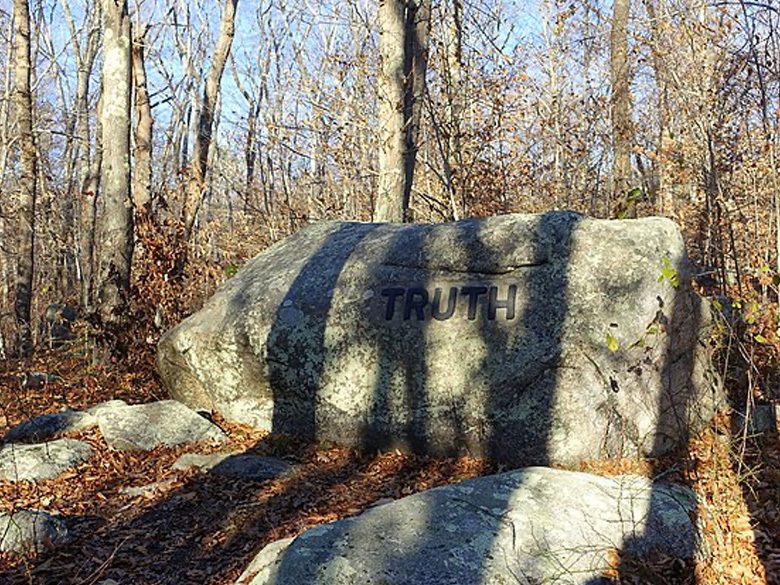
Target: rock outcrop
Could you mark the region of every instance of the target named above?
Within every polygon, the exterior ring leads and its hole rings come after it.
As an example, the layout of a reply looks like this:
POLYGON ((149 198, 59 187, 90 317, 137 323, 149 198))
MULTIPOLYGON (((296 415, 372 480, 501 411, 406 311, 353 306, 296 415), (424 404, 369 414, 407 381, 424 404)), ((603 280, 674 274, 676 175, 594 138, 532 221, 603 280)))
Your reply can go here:
POLYGON ((90 413, 70 410, 65 410, 60 412, 41 415, 27 420, 11 428, 2 438, 3 442, 21 443, 28 442, 41 442, 65 434, 93 427, 98 425, 98 419, 90 413))
POLYGON ((48 442, 33 445, 21 444, 7 444, 0 449, 0 480, 13 481, 30 481, 35 482, 55 478, 65 471, 88 459, 93 453, 92 447, 87 443, 72 439, 63 438, 48 442))
POLYGON ((194 468, 219 476, 263 481, 287 475, 295 470, 294 466, 278 458, 239 453, 233 454, 217 453, 208 455, 193 453, 188 453, 181 456, 173 465, 173 470, 184 471, 194 468))
POLYGON ((385 585, 468 585, 510 583, 559 583, 569 585, 594 585, 608 582, 600 577, 612 568, 616 550, 635 559, 646 559, 661 554, 680 559, 690 559, 695 555, 696 529, 694 522, 697 501, 692 491, 676 484, 653 483, 636 475, 608 478, 545 468, 529 469, 480 478, 419 493, 369 510, 356 517, 312 528, 297 537, 270 544, 257 555, 235 585, 362 585, 370 582, 385 585))
POLYGON ((220 428, 181 403, 171 400, 129 406, 121 405, 100 409, 96 415, 101 433, 109 446, 118 450, 151 450, 161 445, 172 446, 186 443, 224 440, 227 436, 220 428))
POLYGON ((682 442, 711 418, 719 401, 708 346, 709 309, 690 287, 690 267, 680 233, 674 222, 661 218, 621 221, 592 220, 573 213, 558 212, 541 215, 513 215, 435 225, 404 225, 328 222, 317 223, 258 255, 217 291, 204 308, 167 333, 159 343, 158 366, 171 395, 193 408, 219 411, 229 421, 367 448, 402 448, 439 455, 469 454, 489 457, 516 465, 563 463, 628 456, 660 455, 682 442))
POLYGON ((14 552, 19 554, 38 553, 68 541, 70 537, 66 524, 59 518, 41 510, 24 509, 10 514, 0 514, 0 552, 14 552))

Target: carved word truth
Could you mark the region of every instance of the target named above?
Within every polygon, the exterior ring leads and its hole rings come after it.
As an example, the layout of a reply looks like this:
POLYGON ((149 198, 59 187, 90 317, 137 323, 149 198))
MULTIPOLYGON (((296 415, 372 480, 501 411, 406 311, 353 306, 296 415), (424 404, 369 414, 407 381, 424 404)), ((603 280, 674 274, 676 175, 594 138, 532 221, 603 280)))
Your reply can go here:
POLYGON ((390 322, 397 314, 406 321, 411 320, 424 321, 427 316, 440 321, 451 319, 459 305, 466 310, 467 320, 475 320, 477 316, 478 306, 487 304, 487 320, 496 320, 498 311, 503 311, 503 317, 507 320, 515 319, 515 308, 517 292, 517 285, 508 285, 503 296, 499 299, 499 286, 469 285, 468 286, 443 288, 437 286, 431 291, 422 287, 393 287, 385 288, 380 292, 386 299, 385 320, 390 322))

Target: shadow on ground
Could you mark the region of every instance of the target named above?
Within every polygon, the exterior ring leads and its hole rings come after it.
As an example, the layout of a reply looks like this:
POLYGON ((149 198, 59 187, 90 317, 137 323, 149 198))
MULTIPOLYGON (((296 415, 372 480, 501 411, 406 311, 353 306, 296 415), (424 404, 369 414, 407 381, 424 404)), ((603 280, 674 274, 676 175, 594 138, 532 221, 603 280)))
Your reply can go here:
MULTIPOLYGON (((254 444, 246 454, 279 455, 303 463, 295 475, 285 479, 267 481, 229 480, 208 475, 194 476, 183 486, 135 516, 119 522, 84 520, 76 527, 77 544, 39 557, 27 566, 0 573, 0 583, 26 583, 29 570, 37 583, 96 584, 106 579, 137 584, 198 583, 232 583, 265 543, 296 534, 307 527, 357 513, 364 507, 381 498, 403 496, 411 483, 423 488, 442 483, 443 473, 457 474, 457 462, 438 463, 426 458, 358 457, 343 451, 317 450, 316 444, 295 442, 279 434, 293 427, 309 429, 301 434, 308 439, 318 439, 318 396, 313 392, 323 377, 324 363, 308 368, 308 383, 293 389, 285 375, 294 364, 283 364, 270 379, 286 392, 276 394, 273 424, 276 438, 254 444), (378 472, 376 466, 391 460, 392 474, 378 472), (349 492, 360 489, 362 497, 349 499, 349 492), (430 479, 432 467, 438 470, 438 478, 430 479)), ((549 264, 534 267, 528 280, 527 303, 516 324, 531 342, 542 344, 547 358, 529 366, 537 425, 549 425, 561 355, 561 340, 568 310, 566 261, 578 215, 546 214, 540 217, 538 232, 557 231, 564 259, 562 271, 549 264), (548 315, 542 324, 535 315, 548 315)), ((427 452, 431 422, 425 383, 429 332, 424 321, 403 329, 377 349, 379 368, 370 414, 364 428, 364 444, 380 449, 394 446, 381 440, 386 433, 389 394, 402 389, 404 400, 415 416, 395 423, 403 427, 404 443, 413 451, 427 452), (401 342, 410 349, 403 364, 395 362, 390 344, 401 342)), ((507 393, 498 389, 512 380, 489 380, 484 432, 490 458, 521 460, 527 464, 547 464, 549 459, 544 431, 538 444, 510 445, 504 437, 518 431, 500 417, 507 393)), ((284 299, 297 303, 315 299, 327 310, 348 255, 335 255, 331 237, 304 266, 284 299)), ((513 350, 496 321, 481 319, 477 333, 499 350, 482 358, 482 372, 487 371, 489 359, 500 364, 513 350)), ((458 455, 471 446, 456 401, 451 414, 452 450, 442 455, 458 455)), ((424 535, 409 548, 433 574, 442 570, 437 557, 431 555, 433 544, 424 535)), ((320 331, 311 332, 296 350, 302 355, 326 355, 325 322, 320 331)), ((670 386, 686 378, 687 363, 680 363, 672 346, 663 373, 670 386)), ((477 240, 468 250, 467 264, 501 260, 477 240)), ((281 306, 269 338, 281 343, 299 343, 285 337, 289 332, 281 306)), ((462 578, 459 585, 481 585, 485 576, 484 559, 475 559, 475 572, 462 578)), ((686 424, 686 404, 662 405, 662 410, 676 419, 663 424, 686 424)), ((669 317, 669 328, 698 314, 676 302, 669 317)), ((628 581, 638 573, 627 556, 617 568, 619 579, 628 581)), ((422 269, 412 267, 399 278, 426 286, 422 269)), ((404 255, 409 242, 392 241, 386 251, 390 259, 404 255)), ((478 224, 466 221, 459 224, 462 241, 476 241, 469 237, 478 224)), ((673 582, 691 583, 695 580, 689 566, 682 566, 673 582)), ((487 532, 498 533, 502 510, 496 510, 487 532)), ((659 431, 657 449, 663 451, 667 438, 659 431)), ((629 547, 641 548, 642 534, 629 547)), ((433 517, 438 511, 433 507, 426 512, 433 517)), ((475 287, 482 283, 469 275, 475 287)), ((311 567, 312 576, 322 565, 311 567)), ((286 570, 283 556, 280 574, 286 570)))

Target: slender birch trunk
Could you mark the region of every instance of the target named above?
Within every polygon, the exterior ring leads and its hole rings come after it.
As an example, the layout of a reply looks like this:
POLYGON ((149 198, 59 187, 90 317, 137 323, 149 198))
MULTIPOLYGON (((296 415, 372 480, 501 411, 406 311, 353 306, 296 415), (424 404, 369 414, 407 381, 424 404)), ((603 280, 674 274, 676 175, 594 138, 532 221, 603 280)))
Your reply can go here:
POLYGON ((430 23, 430 0, 380 0, 379 13, 380 38, 379 109, 379 175, 377 199, 374 216, 377 221, 410 221, 409 206, 413 182, 416 154, 419 147, 419 128, 424 95, 430 23))
POLYGON ((630 0, 615 0, 613 6, 613 18, 610 39, 610 57, 612 121, 613 156, 613 193, 616 198, 622 199, 628 196, 628 192, 631 187, 632 176, 631 171, 632 127, 630 84, 630 71, 628 61, 628 22, 630 10, 630 0))
POLYGON ((194 225, 205 191, 209 152, 212 136, 215 108, 219 94, 222 74, 230 51, 234 35, 234 25, 235 13, 238 0, 225 0, 219 35, 211 65, 207 78, 197 125, 197 131, 190 168, 190 176, 186 190, 183 215, 187 240, 191 237, 194 225))
POLYGON ((35 251, 35 221, 37 162, 32 120, 30 18, 27 0, 14 0, 15 37, 14 42, 14 70, 16 131, 21 167, 21 175, 19 181, 19 203, 17 233, 17 256, 15 314, 18 337, 16 347, 21 356, 28 356, 32 350, 31 302, 32 301, 35 251))
POLYGON ((145 63, 145 37, 147 30, 146 26, 136 33, 133 44, 132 57, 132 64, 135 94, 135 107, 137 122, 135 137, 133 188, 133 200, 136 211, 144 214, 150 212, 151 202, 151 190, 152 168, 151 163, 153 122, 148 90, 145 63))
POLYGON ((101 241, 99 253, 98 290, 98 310, 104 323, 115 324, 122 321, 122 310, 129 297, 131 264, 134 244, 133 207, 131 196, 130 149, 131 113, 131 54, 132 36, 126 0, 104 0, 104 47, 102 125, 103 159, 101 179, 103 205, 99 230, 101 241))

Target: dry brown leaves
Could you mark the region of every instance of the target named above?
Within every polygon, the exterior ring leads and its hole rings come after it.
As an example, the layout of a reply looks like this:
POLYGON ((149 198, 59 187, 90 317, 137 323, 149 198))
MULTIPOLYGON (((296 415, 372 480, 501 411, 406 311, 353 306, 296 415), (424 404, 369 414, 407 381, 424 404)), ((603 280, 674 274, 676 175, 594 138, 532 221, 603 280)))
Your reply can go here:
MULTIPOLYGON (((119 452, 109 449, 96 429, 72 435, 88 442, 96 449, 96 456, 55 480, 35 484, 0 482, 0 512, 32 506, 70 517, 74 541, 60 549, 24 559, 11 555, 0 555, 0 583, 71 583, 85 585, 113 579, 120 583, 145 584, 193 582, 220 585, 232 583, 260 548, 272 541, 298 534, 313 526, 358 514, 372 505, 438 486, 497 471, 495 466, 473 459, 434 459, 391 453, 368 456, 328 443, 310 444, 287 437, 267 437, 263 432, 217 420, 229 433, 230 444, 158 449, 148 453, 119 452), (205 453, 220 450, 277 456, 299 464, 296 474, 272 481, 231 480, 192 472, 173 472, 170 466, 181 453, 194 450, 205 453), (159 488, 134 498, 122 493, 119 488, 161 483, 159 488)), ((699 494, 699 521, 704 528, 703 548, 708 554, 691 569, 670 558, 660 558, 639 564, 615 551, 615 570, 609 575, 615 583, 685 583, 750 585, 780 583, 780 455, 776 436, 742 444, 733 439, 727 412, 708 430, 690 444, 688 450, 666 461, 639 462, 633 459, 583 465, 580 470, 605 475, 632 473, 663 476, 688 483, 699 494)), ((6 428, 32 416, 66 407, 79 408, 119 396, 134 404, 163 397, 152 376, 87 366, 81 358, 55 353, 30 364, 9 364, 0 383, 0 400, 6 428), (21 387, 23 373, 37 370, 56 374, 57 380, 38 389, 21 387)))
MULTIPOLYGON (((328 443, 310 444, 282 436, 270 438, 263 433, 216 419, 229 432, 230 444, 158 449, 149 453, 119 452, 109 449, 96 429, 71 435, 88 442, 97 450, 95 456, 59 478, 37 484, 0 482, 0 512, 26 507, 39 508, 69 517, 75 539, 66 547, 27 559, 0 554, 0 583, 63 583, 94 584, 110 578, 122 583, 232 583, 261 547, 275 540, 297 534, 310 527, 360 513, 372 504, 495 471, 491 465, 471 459, 438 460, 391 453, 364 457, 351 450, 328 443), (281 457, 299 464, 297 474, 273 481, 230 480, 191 472, 171 472, 171 465, 183 451, 204 452, 226 450, 281 457), (145 485, 162 482, 161 488, 133 498, 120 492, 120 487, 145 485)), ((57 410, 56 405, 86 406, 73 398, 73 389, 58 383, 25 395, 24 406, 7 408, 9 422, 14 423, 34 414, 57 410), (51 390, 58 398, 42 396, 51 390)), ((84 401, 93 403, 96 392, 85 392, 84 401)))

